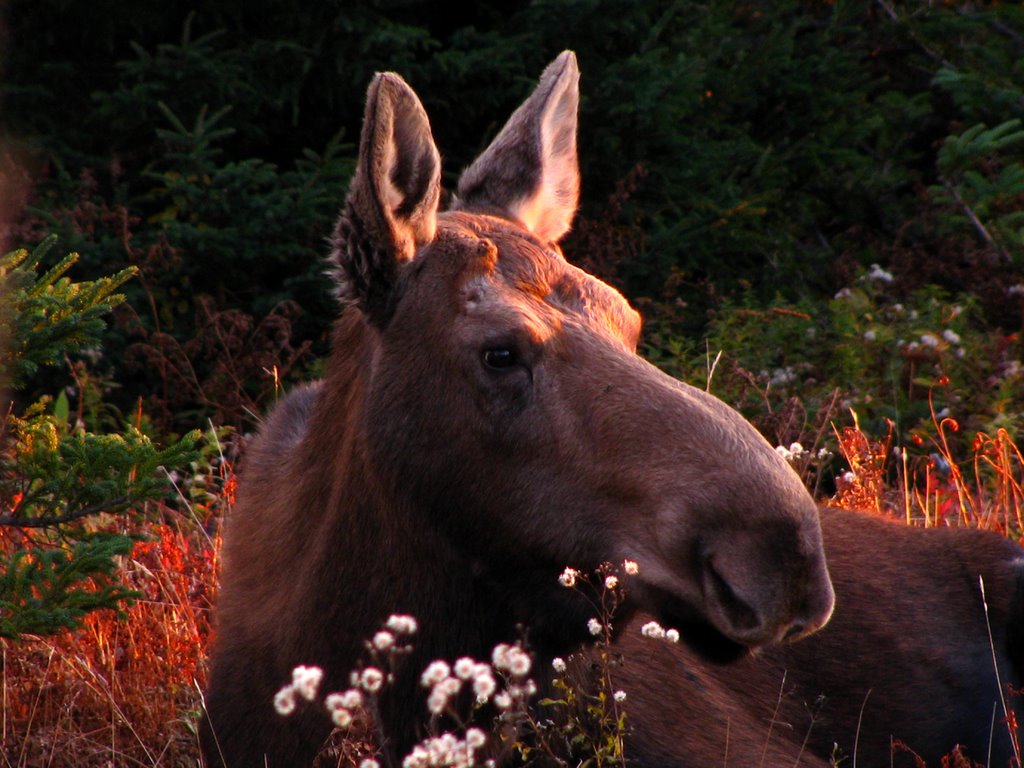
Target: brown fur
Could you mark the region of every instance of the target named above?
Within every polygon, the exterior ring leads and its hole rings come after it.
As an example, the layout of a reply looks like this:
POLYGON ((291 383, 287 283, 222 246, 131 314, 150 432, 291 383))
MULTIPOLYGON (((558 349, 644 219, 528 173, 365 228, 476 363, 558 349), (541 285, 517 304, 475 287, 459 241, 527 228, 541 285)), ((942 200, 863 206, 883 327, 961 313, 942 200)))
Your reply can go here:
MULTIPOLYGON (((828 626, 798 643, 766 648, 730 666, 708 665, 684 645, 673 646, 639 636, 640 616, 625 629, 618 646, 627 660, 614 680, 628 691, 627 720, 635 728, 628 756, 646 766, 796 766, 826 766, 834 748, 860 766, 915 766, 912 756, 898 749, 890 762, 891 740, 900 740, 933 767, 959 743, 976 762, 987 763, 990 734, 993 740, 991 767, 1008 766, 1012 752, 993 667, 993 647, 1003 683, 1019 689, 1024 681, 1024 646, 1017 631, 1024 615, 1020 592, 1024 552, 1001 535, 963 529, 915 529, 858 513, 823 509, 822 520, 827 557, 836 593, 836 609, 828 626), (993 637, 990 648, 978 578, 983 576, 993 637)), ((1019 719, 1023 709, 1020 696, 1009 699, 1019 719)))
POLYGON ((705 623, 727 649, 751 647, 813 632, 828 619, 834 598, 824 563, 816 508, 795 474, 747 422, 715 398, 671 379, 635 355, 640 319, 617 292, 567 263, 552 242, 563 236, 576 204, 576 63, 567 51, 545 71, 538 88, 464 177, 456 212, 436 213, 438 158, 420 102, 398 75, 379 74, 370 87, 357 171, 337 233, 333 258, 347 306, 338 323, 324 381, 292 392, 273 412, 248 454, 236 511, 227 524, 203 745, 208 762, 232 766, 307 765, 330 728, 322 709, 311 705, 285 719, 274 714, 271 698, 297 664, 315 664, 325 669, 325 690, 343 689, 365 641, 391 613, 411 613, 421 622, 415 650, 381 700, 383 725, 394 741, 384 747, 400 755, 418 736, 425 714, 417 673, 432 658, 485 657, 497 642, 515 640, 522 626, 541 661, 583 642, 589 606, 578 594, 560 587, 556 577, 567 564, 590 570, 604 561, 637 560, 642 573, 627 581, 631 610, 646 609, 667 622, 705 623), (510 366, 497 366, 495 351, 509 352, 510 366))

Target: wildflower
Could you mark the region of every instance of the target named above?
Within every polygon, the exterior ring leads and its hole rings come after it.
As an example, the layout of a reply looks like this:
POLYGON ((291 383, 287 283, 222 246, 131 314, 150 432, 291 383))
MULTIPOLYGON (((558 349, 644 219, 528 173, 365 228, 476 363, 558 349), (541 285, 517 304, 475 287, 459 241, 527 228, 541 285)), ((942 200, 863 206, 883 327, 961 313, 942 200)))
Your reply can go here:
POLYGON ((613 590, 618 586, 618 578, 613 575, 608 575, 605 580, 605 585, 606 589, 613 590))
POLYGON ((672 628, 665 631, 665 639, 672 643, 678 643, 680 638, 680 634, 677 629, 672 628))
POLYGON ((360 678, 360 685, 367 693, 374 694, 378 692, 382 686, 384 681, 384 676, 381 671, 373 667, 368 667, 362 671, 360 678))
POLYGON ((624 701, 627 697, 626 691, 618 690, 614 692, 613 697, 616 702, 620 702, 624 701))
POLYGON ((363 697, 361 692, 357 689, 352 688, 342 693, 340 702, 343 707, 351 709, 359 709, 363 704, 363 697))
POLYGON ((791 461, 794 457, 790 450, 783 446, 779 445, 775 447, 775 451, 786 461, 791 461))
POLYGON ((449 696, 457 695, 463 683, 458 679, 454 677, 448 677, 438 683, 435 687, 439 688, 449 696))
POLYGON ((636 575, 639 570, 638 563, 634 561, 628 559, 624 561, 623 566, 625 573, 631 575, 636 575))
POLYGON ((450 667, 444 660, 436 660, 431 662, 421 676, 421 684, 425 687, 430 687, 439 683, 450 675, 450 667))
POLYGON ((561 674, 565 672, 567 668, 565 661, 561 657, 557 657, 552 660, 552 667, 556 673, 561 674))
POLYGON ((871 342, 875 341, 877 337, 876 331, 872 329, 868 329, 870 330, 865 331, 863 335, 864 340, 871 342))
POLYGON ((483 730, 473 727, 475 728, 469 728, 466 732, 466 744, 472 749, 478 749, 486 743, 486 735, 483 730))
POLYGON ((283 716, 290 715, 296 708, 295 690, 290 684, 278 691, 274 698, 274 706, 277 713, 283 716))
POLYGON ((576 580, 579 574, 579 571, 567 566, 559 577, 559 582, 565 587, 570 588, 575 586, 576 580))
POLYGON ((663 639, 666 635, 664 628, 656 622, 652 621, 645 624, 641 627, 641 633, 643 636, 657 639, 663 639))
POLYGON ((598 636, 602 633, 603 629, 603 625, 595 618, 591 618, 588 622, 587 627, 590 634, 594 636, 598 636))
POLYGON ((380 764, 376 759, 370 758, 366 758, 359 763, 359 768, 380 768, 380 764))
POLYGON ((402 764, 404 768, 418 768, 427 765, 430 755, 422 746, 417 745, 409 755, 405 757, 402 764))
POLYGON ((938 347, 939 343, 939 339, 934 335, 929 333, 921 334, 920 340, 921 344, 927 347, 934 348, 938 347))
POLYGON ((945 340, 949 343, 955 345, 960 343, 961 338, 956 332, 948 328, 943 331, 942 335, 945 340))
POLYGON ((507 670, 509 666, 509 654, 513 647, 507 644, 502 643, 495 646, 492 652, 492 663, 495 668, 499 670, 507 670))
POLYGON ((495 695, 493 701, 494 705, 500 709, 505 710, 509 709, 512 705, 512 699, 508 692, 502 691, 495 695))
POLYGON ((463 680, 467 680, 474 676, 476 665, 475 660, 469 657, 462 657, 455 662, 453 669, 456 676, 463 680))
POLYGON ((343 707, 339 707, 331 710, 331 719, 335 726, 339 728, 346 728, 350 726, 353 720, 350 710, 343 707))
POLYGON ((522 677, 529 673, 532 663, 529 654, 518 648, 514 648, 510 651, 508 671, 515 677, 522 677))
POLYGON ((834 300, 843 300, 852 297, 852 291, 848 287, 844 287, 834 295, 834 300))
POLYGON ((482 704, 487 702, 496 689, 496 683, 488 668, 486 674, 479 674, 474 676, 473 681, 473 691, 476 696, 478 703, 482 704))
POLYGON ((442 690, 439 687, 435 686, 428 697, 427 702, 427 707, 432 714, 438 715, 442 713, 447 706, 449 696, 442 690))
POLYGON ((893 282, 894 277, 891 273, 881 268, 877 263, 871 264, 869 273, 867 274, 867 278, 875 281, 889 283, 893 282))
POLYGON ((396 633, 406 635, 417 633, 418 626, 415 618, 408 615, 391 615, 386 623, 386 627, 396 633))
POLYGON ((846 471, 841 477, 842 481, 846 483, 851 484, 856 481, 856 475, 851 471, 846 471))
POLYGON ((770 380, 771 386, 780 387, 793 383, 797 378, 797 372, 791 368, 777 368, 772 372, 770 380))
POLYGON ((801 443, 795 442, 790 445, 789 450, 794 457, 798 457, 804 454, 805 450, 801 443))
POLYGON ((296 692, 309 701, 311 701, 316 698, 318 688, 323 676, 323 671, 317 667, 311 667, 299 666, 293 669, 293 679, 292 686, 296 692))
POLYGON ((379 651, 386 651, 394 645, 395 641, 395 637, 390 631, 381 630, 376 633, 372 640, 372 644, 375 649, 379 651))
POLYGON ((1020 283, 1009 287, 1006 292, 1010 295, 1024 296, 1024 283, 1020 283))

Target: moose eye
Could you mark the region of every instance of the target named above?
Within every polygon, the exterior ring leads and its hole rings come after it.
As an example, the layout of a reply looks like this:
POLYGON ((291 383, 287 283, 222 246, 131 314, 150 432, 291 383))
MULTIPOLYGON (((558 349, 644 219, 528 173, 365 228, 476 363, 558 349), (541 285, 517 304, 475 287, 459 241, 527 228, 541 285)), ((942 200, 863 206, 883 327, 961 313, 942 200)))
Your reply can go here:
POLYGON ((515 349, 506 347, 500 347, 483 350, 483 361, 486 367, 493 370, 505 370, 518 365, 519 359, 515 349))

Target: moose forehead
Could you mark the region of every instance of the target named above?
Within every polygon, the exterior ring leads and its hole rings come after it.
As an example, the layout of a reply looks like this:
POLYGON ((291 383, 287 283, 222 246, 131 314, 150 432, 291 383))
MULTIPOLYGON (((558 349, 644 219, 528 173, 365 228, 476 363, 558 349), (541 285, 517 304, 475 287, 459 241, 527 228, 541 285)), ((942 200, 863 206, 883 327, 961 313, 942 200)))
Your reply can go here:
POLYGON ((439 256, 449 262, 448 274, 453 280, 458 311, 468 313, 509 313, 535 327, 539 323, 553 331, 568 321, 610 336, 634 350, 640 336, 641 318, 617 290, 567 262, 554 245, 542 243, 521 227, 502 218, 486 215, 451 212, 439 216, 435 258, 439 256))

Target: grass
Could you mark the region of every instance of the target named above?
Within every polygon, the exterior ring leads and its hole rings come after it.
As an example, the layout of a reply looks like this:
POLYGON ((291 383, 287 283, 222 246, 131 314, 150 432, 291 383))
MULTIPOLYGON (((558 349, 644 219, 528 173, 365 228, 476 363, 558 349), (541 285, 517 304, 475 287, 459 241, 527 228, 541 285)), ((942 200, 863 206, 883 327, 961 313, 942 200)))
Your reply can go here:
MULTIPOLYGON (((79 631, 2 641, 2 677, 0 695, 0 760, 12 768, 98 768, 102 766, 197 766, 200 760, 196 733, 206 678, 205 655, 211 636, 211 608, 216 590, 220 539, 214 532, 233 501, 234 478, 229 464, 222 461, 218 475, 206 481, 215 491, 189 507, 190 517, 166 509, 155 523, 152 514, 134 516, 131 532, 146 535, 121 563, 121 578, 142 596, 119 615, 107 610, 91 614, 79 631)), ((1024 527, 1024 456, 1005 429, 990 435, 981 433, 963 446, 957 422, 933 415, 936 436, 906 448, 893 449, 894 435, 869 436, 856 424, 834 428, 833 439, 850 472, 839 476, 831 504, 894 516, 918 526, 954 525, 990 529, 1020 541, 1024 527)), ((336 751, 342 765, 352 765, 358 750, 346 750, 343 742, 336 751)), ((816 454, 791 459, 801 472, 816 454)), ((965 765, 953 755, 947 765, 965 765)))

